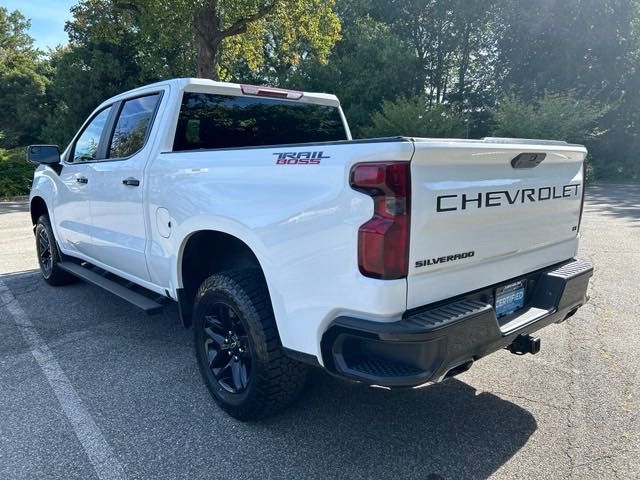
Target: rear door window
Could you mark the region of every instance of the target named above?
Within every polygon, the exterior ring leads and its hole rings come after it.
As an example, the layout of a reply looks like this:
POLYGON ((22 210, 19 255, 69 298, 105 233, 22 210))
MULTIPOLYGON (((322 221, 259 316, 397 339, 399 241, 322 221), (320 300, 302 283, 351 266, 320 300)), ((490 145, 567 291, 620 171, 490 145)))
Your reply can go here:
POLYGON ((234 148, 257 146, 347 140, 346 133, 338 107, 266 98, 259 98, 184 92, 176 131, 173 150, 178 151, 201 149, 234 148))
POLYGON ((128 157, 136 153, 143 147, 150 128, 156 107, 160 97, 160 93, 141 97, 125 100, 119 114, 109 148, 108 158, 121 158, 128 157))

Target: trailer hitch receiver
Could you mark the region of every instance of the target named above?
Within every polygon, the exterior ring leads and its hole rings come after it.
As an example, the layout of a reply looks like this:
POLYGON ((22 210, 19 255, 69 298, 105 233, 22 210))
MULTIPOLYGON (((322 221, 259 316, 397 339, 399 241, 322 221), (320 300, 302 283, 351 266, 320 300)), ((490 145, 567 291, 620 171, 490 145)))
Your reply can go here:
POLYGON ((506 348, 513 354, 519 355, 523 355, 527 353, 536 354, 540 351, 541 341, 539 337, 534 337, 530 335, 526 334, 521 334, 506 348))

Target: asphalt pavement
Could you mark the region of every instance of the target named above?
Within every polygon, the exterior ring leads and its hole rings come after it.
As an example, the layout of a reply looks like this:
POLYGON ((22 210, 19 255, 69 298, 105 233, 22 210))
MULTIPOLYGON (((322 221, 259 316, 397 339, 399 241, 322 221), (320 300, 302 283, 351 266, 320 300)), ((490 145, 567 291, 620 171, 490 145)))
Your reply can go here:
POLYGON ((241 423, 225 415, 214 404, 200 378, 192 348, 192 332, 181 328, 175 306, 156 316, 146 316, 132 306, 91 285, 80 283, 58 289, 46 285, 38 274, 28 208, 24 202, 0 202, 0 479, 180 479, 291 479, 324 478, 370 479, 567 478, 640 478, 640 332, 640 186, 601 185, 589 188, 582 230, 581 256, 595 263, 590 302, 566 323, 541 330, 542 348, 538 355, 514 356, 504 350, 478 361, 470 371, 444 383, 417 390, 387 391, 341 381, 315 370, 302 398, 285 413, 258 423, 241 423))

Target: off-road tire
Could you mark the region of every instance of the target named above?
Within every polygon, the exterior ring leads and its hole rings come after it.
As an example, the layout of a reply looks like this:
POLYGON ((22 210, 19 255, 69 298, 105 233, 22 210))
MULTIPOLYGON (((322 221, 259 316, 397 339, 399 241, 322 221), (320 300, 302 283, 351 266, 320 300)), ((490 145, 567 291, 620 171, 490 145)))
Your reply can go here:
POLYGON ((62 269, 58 266, 61 261, 61 257, 48 215, 43 215, 38 218, 35 229, 36 250, 41 273, 45 281, 53 286, 61 286, 76 282, 77 278, 62 269), (47 241, 48 251, 45 247, 44 242, 47 241), (45 261, 45 257, 49 259, 45 261))
MULTIPOLYGON (((256 269, 226 271, 209 277, 202 283, 195 297, 193 320, 196 355, 202 376, 216 403, 230 415, 242 421, 257 420, 274 414, 290 405, 299 395, 306 381, 307 366, 286 356, 281 344, 267 287, 262 272, 256 269), (237 324, 244 342, 248 343, 243 355, 249 354, 250 372, 243 378, 245 385, 235 393, 229 391, 228 384, 221 384, 214 371, 223 369, 210 367, 210 360, 222 349, 211 348, 211 327, 208 332, 204 329, 211 326, 212 316, 215 320, 221 306, 232 310, 233 321, 237 324)), ((228 342, 222 348, 230 348, 228 342)), ((232 354, 225 350, 223 354, 232 354)))

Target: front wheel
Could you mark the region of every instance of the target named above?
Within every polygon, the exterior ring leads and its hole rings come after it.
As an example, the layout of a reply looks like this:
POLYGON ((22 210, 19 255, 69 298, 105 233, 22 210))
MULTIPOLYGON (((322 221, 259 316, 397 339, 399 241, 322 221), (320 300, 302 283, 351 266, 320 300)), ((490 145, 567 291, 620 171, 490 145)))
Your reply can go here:
POLYGON ((233 417, 242 420, 252 420, 262 418, 283 409, 295 400, 303 387, 306 376, 307 367, 285 356, 279 338, 266 284, 260 270, 233 270, 210 276, 203 282, 196 295, 193 322, 196 353, 201 373, 206 384, 217 404, 233 417))
POLYGON ((76 278, 59 267, 61 258, 49 219, 48 215, 41 215, 37 221, 35 229, 36 249, 40 270, 45 281, 51 285, 58 286, 64 285, 75 282, 76 278))

